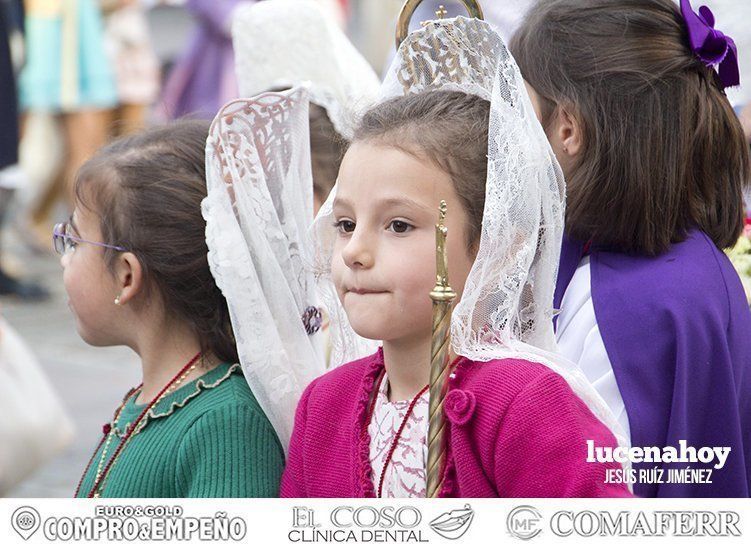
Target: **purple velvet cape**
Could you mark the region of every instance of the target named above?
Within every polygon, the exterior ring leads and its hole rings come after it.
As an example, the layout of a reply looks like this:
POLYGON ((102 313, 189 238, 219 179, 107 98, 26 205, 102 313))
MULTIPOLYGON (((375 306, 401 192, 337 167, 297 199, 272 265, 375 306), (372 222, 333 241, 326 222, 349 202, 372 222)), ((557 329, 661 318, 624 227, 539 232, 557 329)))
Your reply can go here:
MULTIPOLYGON (((591 287, 596 320, 627 411, 633 446, 679 446, 678 440, 686 440, 695 447, 728 446, 732 448, 724 468, 712 470, 712 484, 659 484, 635 483, 633 492, 642 497, 749 497, 751 482, 751 314, 739 279, 730 261, 702 231, 692 230, 685 241, 672 245, 668 252, 656 257, 630 255, 595 247, 590 249, 591 287)), ((554 304, 559 309, 565 291, 583 255, 584 244, 564 237, 554 304)), ((698 462, 693 468, 712 468, 698 462)), ((677 463, 661 468, 682 468, 677 463)), ((633 468, 649 467, 645 462, 633 468)))

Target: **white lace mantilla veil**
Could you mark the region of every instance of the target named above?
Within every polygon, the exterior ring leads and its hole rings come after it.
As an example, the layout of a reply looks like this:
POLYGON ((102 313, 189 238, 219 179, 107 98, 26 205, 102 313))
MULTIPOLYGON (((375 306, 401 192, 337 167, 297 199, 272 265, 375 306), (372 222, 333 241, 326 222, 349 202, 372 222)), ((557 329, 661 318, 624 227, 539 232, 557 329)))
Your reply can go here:
POLYGON ((266 0, 250 5, 239 7, 234 17, 232 30, 236 72, 241 96, 252 96, 272 88, 291 87, 303 84, 309 88, 310 101, 324 108, 338 133, 349 141, 357 114, 372 106, 378 98, 380 80, 366 60, 357 50, 331 16, 315 0, 266 0))
POLYGON ((210 268, 217 284, 227 300, 242 368, 253 393, 272 424, 286 452, 293 427, 296 405, 305 387, 325 370, 323 346, 317 329, 320 325, 315 277, 303 263, 311 260, 307 233, 312 222, 313 191, 309 142, 308 95, 305 89, 296 88, 283 92, 262 94, 251 99, 236 100, 224 106, 212 123, 206 149, 207 196, 202 203, 210 268))
MULTIPOLYGON (((622 445, 626 443, 616 418, 577 366, 559 354, 553 328, 553 300, 564 224, 565 190, 563 175, 535 114, 518 67, 501 38, 490 25, 481 20, 459 17, 427 23, 422 28, 410 34, 401 45, 383 84, 381 99, 436 90, 455 90, 477 95, 491 102, 485 208, 478 254, 469 274, 463 293, 453 312, 451 326, 451 345, 454 352, 474 361, 515 358, 541 363, 560 374, 600 420, 608 426, 622 445)), ((335 236, 332 206, 336 193, 336 186, 317 215, 313 230, 316 276, 329 304, 334 288, 329 274, 335 236)), ((340 339, 330 364, 334 366, 366 355, 361 342, 349 324, 337 298, 331 313, 331 337, 340 339)))

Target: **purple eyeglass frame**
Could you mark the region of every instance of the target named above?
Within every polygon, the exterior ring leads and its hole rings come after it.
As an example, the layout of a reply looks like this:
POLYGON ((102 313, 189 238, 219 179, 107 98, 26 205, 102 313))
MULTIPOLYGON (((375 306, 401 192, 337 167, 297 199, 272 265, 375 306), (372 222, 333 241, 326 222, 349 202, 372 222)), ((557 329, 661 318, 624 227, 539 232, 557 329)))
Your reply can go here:
POLYGON ((119 251, 128 251, 127 249, 122 247, 83 239, 69 234, 64 234, 65 227, 71 223, 69 222, 63 222, 55 225, 53 229, 53 246, 56 239, 60 238, 63 239, 69 239, 79 243, 86 243, 101 247, 112 249, 119 251))

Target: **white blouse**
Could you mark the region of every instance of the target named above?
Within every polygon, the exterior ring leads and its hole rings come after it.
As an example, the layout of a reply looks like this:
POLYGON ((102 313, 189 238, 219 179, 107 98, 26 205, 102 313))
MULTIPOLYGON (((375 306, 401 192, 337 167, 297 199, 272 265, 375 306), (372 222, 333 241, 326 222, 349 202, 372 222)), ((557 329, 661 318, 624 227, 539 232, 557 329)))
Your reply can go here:
MULTIPOLYGON (((403 432, 386 471, 382 496, 392 498, 425 498, 426 492, 427 440, 429 417, 429 392, 425 391, 418 399, 403 432)), ((368 428, 370 439, 370 462, 372 469, 372 479, 376 494, 386 458, 410 404, 412 400, 405 400, 392 402, 388 401, 388 379, 385 375, 377 393, 371 421, 368 428)))
POLYGON ((611 409, 623 430, 626 441, 630 444, 630 430, 628 417, 612 366, 603 342, 596 319, 591 292, 590 257, 586 256, 581 261, 563 297, 561 311, 558 317, 556 333, 559 349, 564 356, 578 364, 584 374, 611 409))

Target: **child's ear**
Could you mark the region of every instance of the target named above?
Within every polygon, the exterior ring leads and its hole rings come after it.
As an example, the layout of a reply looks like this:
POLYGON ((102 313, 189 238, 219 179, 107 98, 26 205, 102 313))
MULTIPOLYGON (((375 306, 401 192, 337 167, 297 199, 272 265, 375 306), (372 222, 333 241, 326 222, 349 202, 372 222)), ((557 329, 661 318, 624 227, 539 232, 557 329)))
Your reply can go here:
POLYGON ((133 299, 143 290, 143 270, 139 260, 132 252, 124 252, 119 255, 117 261, 115 269, 116 282, 119 289, 118 304, 123 306, 133 299))
POLYGON ((557 138, 560 144, 560 149, 567 158, 572 159, 576 158, 582 149, 583 139, 583 134, 581 125, 577 117, 566 108, 562 106, 558 108, 558 117, 555 130, 557 138))

